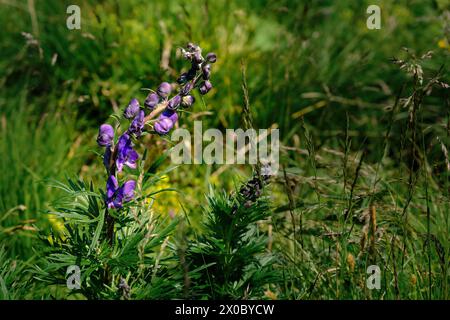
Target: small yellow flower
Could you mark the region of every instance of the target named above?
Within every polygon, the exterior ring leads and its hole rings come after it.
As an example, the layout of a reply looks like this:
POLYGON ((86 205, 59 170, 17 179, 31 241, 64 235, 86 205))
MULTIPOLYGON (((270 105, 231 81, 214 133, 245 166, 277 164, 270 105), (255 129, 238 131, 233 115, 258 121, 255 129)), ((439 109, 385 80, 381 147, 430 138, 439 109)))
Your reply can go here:
POLYGON ((65 229, 63 220, 52 214, 48 216, 48 221, 49 221, 51 225, 53 230, 58 234, 61 235, 64 231, 65 229))
POLYGON ((447 39, 444 38, 444 39, 439 40, 438 43, 438 47, 443 49, 447 49, 450 50, 450 46, 447 40, 447 39))

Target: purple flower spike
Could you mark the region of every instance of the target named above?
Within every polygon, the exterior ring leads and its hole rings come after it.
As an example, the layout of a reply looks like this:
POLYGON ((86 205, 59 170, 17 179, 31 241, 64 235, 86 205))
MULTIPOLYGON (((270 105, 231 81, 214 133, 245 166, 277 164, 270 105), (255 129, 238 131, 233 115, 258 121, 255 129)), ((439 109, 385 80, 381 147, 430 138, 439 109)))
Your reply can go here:
POLYGON ((99 129, 97 140, 98 145, 101 146, 105 147, 111 145, 114 137, 114 130, 112 126, 108 124, 102 124, 99 129))
POLYGON ((167 134, 172 128, 173 128, 174 124, 169 118, 162 118, 164 119, 159 119, 154 125, 154 129, 158 134, 163 135, 167 134))
POLYGON ((216 54, 211 52, 207 54, 205 59, 209 62, 211 63, 215 63, 217 59, 216 54))
POLYGON ((136 151, 132 148, 132 144, 131 139, 129 135, 125 133, 119 139, 117 147, 117 153, 118 151, 116 162, 116 167, 118 172, 121 172, 123 169, 123 164, 133 169, 137 168, 137 160, 139 156, 136 151))
POLYGON ((151 109, 152 109, 158 104, 160 99, 158 95, 154 93, 150 93, 147 97, 144 103, 145 106, 151 109))
POLYGON ((165 82, 161 83, 157 90, 158 95, 163 98, 167 98, 170 94, 172 89, 170 84, 168 82, 165 82))
POLYGON ((203 84, 203 85, 200 86, 199 90, 202 95, 204 95, 208 93, 212 88, 212 83, 211 85, 210 81, 206 80, 203 84))
POLYGON ((144 126, 144 122, 145 114, 143 110, 139 110, 138 114, 136 116, 133 120, 128 130, 129 133, 134 134, 138 137, 142 134, 142 131, 144 126))
POLYGON ((192 106, 192 105, 195 101, 195 98, 193 96, 189 95, 185 96, 182 99, 181 105, 186 108, 192 106))
POLYGON ((124 117, 128 119, 131 119, 137 115, 140 109, 140 107, 139 103, 137 99, 133 98, 129 103, 127 107, 124 111, 124 117))
POLYGON ((176 95, 171 99, 169 101, 167 108, 171 110, 176 110, 180 104, 181 103, 181 99, 180 95, 176 95))
POLYGON ((106 195, 107 197, 106 202, 108 209, 118 209, 122 208, 124 202, 131 201, 134 197, 134 193, 136 185, 136 182, 132 180, 126 181, 120 188, 117 181, 114 175, 111 175, 108 180, 106 186, 106 191, 107 189, 106 195))

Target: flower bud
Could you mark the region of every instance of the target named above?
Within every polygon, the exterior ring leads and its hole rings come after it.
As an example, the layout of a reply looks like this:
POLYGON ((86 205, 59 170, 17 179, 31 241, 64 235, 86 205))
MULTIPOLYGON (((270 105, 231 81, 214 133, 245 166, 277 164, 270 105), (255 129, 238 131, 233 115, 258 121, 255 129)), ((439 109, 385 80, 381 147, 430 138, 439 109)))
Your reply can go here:
POLYGON ((179 84, 183 84, 187 82, 188 80, 188 74, 189 73, 185 72, 181 74, 177 80, 178 85, 179 84))
POLYGON ((191 42, 189 42, 186 46, 187 50, 191 51, 195 51, 196 49, 196 45, 191 42))
POLYGON ((181 103, 182 106, 187 108, 191 106, 195 102, 195 98, 194 97, 190 95, 187 95, 183 97, 181 103))
POLYGON ((181 96, 179 95, 175 95, 174 97, 170 99, 168 104, 167 108, 171 110, 175 110, 177 109, 181 102, 181 96))
POLYGON ((111 145, 114 137, 114 130, 112 126, 108 124, 102 124, 99 129, 97 140, 98 145, 103 147, 111 145))
POLYGON ((196 71, 198 70, 194 65, 188 70, 187 75, 187 77, 188 81, 193 80, 196 75, 196 71))
POLYGON ((183 58, 187 60, 192 60, 192 54, 193 56, 192 52, 190 52, 182 48, 181 51, 183 58))
POLYGON ((131 123, 128 130, 129 133, 134 134, 138 137, 142 134, 142 131, 144 127, 144 124, 145 114, 143 110, 139 110, 138 114, 136 116, 131 123))
POLYGON ((206 60, 211 63, 215 63, 217 59, 216 54, 211 52, 206 55, 206 60))
POLYGON ((195 63, 200 64, 203 62, 203 58, 200 52, 198 50, 196 53, 195 51, 194 58, 195 59, 193 59, 195 63))
POLYGON ((211 85, 210 81, 206 80, 200 87, 199 90, 202 95, 204 95, 208 93, 212 88, 212 83, 211 85))
POLYGON ((168 82, 165 82, 161 83, 157 90, 158 95, 163 98, 167 98, 170 94, 172 89, 170 84, 168 82))
POLYGON ((180 89, 180 95, 183 96, 190 94, 188 93, 193 89, 194 83, 192 82, 190 82, 188 83, 180 89))
POLYGON ((202 67, 202 71, 203 79, 205 80, 209 80, 211 72, 211 65, 209 64, 207 64, 202 67))
POLYGON ((140 107, 139 103, 137 99, 133 98, 129 103, 127 107, 124 111, 124 117, 128 119, 131 119, 135 117, 139 111, 140 107))
POLYGON ((159 97, 158 95, 154 93, 150 93, 147 97, 144 103, 145 106, 151 109, 153 109, 159 102, 159 97))

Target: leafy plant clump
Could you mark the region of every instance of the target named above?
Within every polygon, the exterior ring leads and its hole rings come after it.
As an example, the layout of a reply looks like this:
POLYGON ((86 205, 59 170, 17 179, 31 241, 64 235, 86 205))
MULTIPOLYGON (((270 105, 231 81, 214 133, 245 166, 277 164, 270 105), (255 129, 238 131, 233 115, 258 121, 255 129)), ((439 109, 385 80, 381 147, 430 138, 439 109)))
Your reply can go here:
POLYGON ((277 274, 272 268, 274 256, 266 253, 267 236, 260 233, 257 222, 269 218, 270 212, 267 198, 263 197, 263 188, 268 176, 256 176, 246 184, 235 195, 209 194, 209 206, 204 224, 204 232, 189 241, 186 255, 180 255, 180 250, 172 239, 180 219, 169 215, 157 215, 152 209, 155 194, 173 189, 155 191, 158 183, 167 172, 154 173, 167 155, 162 155, 147 168, 145 150, 142 156, 138 153, 139 144, 147 134, 167 135, 175 125, 184 109, 189 108, 195 101, 192 91, 196 87, 201 95, 207 94, 212 87, 210 80, 211 66, 216 60, 215 53, 209 53, 203 58, 200 47, 190 43, 182 51, 183 57, 191 62, 191 68, 178 78, 178 92, 170 98, 174 86, 167 82, 161 83, 157 90, 148 94, 143 109, 137 99, 132 99, 123 113, 123 118, 130 120, 127 130, 118 135, 123 125, 119 117, 114 117, 116 124, 102 124, 99 129, 97 140, 98 145, 105 148, 102 158, 107 175, 105 189, 98 189, 91 183, 80 180, 69 179, 67 184, 57 182, 53 186, 63 190, 68 195, 56 202, 51 213, 64 221, 63 232, 54 231, 40 238, 46 243, 45 255, 33 270, 34 278, 48 284, 52 288, 44 298, 124 299, 164 299, 181 297, 200 298, 237 298, 262 297, 264 285, 273 282, 277 274), (193 279, 195 286, 190 289, 187 284, 193 279))
POLYGON ((269 284, 275 284, 279 279, 279 272, 273 267, 277 257, 267 251, 268 237, 266 232, 261 232, 256 223, 269 218, 271 213, 267 196, 262 196, 262 190, 269 176, 255 176, 240 188, 239 192, 233 195, 211 193, 208 198, 207 215, 203 223, 206 232, 193 242, 188 251, 188 257, 194 267, 206 266, 206 270, 196 279, 196 287, 192 290, 195 296, 217 299, 263 298, 265 288, 269 289, 269 284))

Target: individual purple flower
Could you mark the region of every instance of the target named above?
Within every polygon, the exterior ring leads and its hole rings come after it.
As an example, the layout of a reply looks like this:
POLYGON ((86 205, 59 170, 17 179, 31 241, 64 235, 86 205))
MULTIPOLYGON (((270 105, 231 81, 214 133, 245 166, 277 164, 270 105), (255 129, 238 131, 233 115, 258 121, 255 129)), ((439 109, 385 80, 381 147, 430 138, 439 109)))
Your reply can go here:
POLYGON ((197 50, 194 54, 193 59, 195 63, 200 64, 203 62, 203 58, 200 52, 198 51, 197 50))
POLYGON ((159 121, 155 122, 154 127, 155 132, 156 132, 161 135, 165 135, 166 134, 173 128, 174 124, 169 118, 162 118, 164 119, 159 119, 157 120, 159 121))
POLYGON ((205 95, 206 94, 211 90, 212 86, 211 82, 207 80, 200 86, 199 90, 202 95, 205 95))
POLYGON ((97 138, 97 142, 99 146, 104 146, 102 147, 110 146, 112 143, 114 136, 114 130, 112 126, 108 124, 102 124, 99 129, 99 132, 97 138))
POLYGON ((209 64, 207 64, 202 67, 202 75, 204 80, 209 80, 211 72, 211 65, 209 64))
POLYGON ((189 73, 185 72, 181 74, 177 80, 178 85, 179 84, 183 84, 185 83, 189 80, 188 78, 188 74, 189 73))
POLYGON ((154 125, 154 129, 158 134, 163 135, 167 134, 173 127, 174 125, 178 120, 178 114, 174 111, 167 109, 163 111, 154 125))
POLYGON ((180 104, 181 102, 181 96, 179 95, 175 95, 174 97, 170 99, 168 103, 167 108, 171 110, 176 110, 180 104))
POLYGON ((133 120, 129 127, 128 132, 132 134, 135 134, 138 138, 142 133, 142 131, 144 126, 144 122, 145 114, 143 110, 139 110, 138 114, 136 116, 133 120))
POLYGON ((134 98, 129 102, 129 103, 127 107, 124 111, 124 117, 128 119, 131 119, 137 115, 140 109, 140 105, 138 100, 134 98))
POLYGON ((134 193, 136 185, 136 182, 133 180, 126 181, 120 188, 117 180, 113 174, 108 179, 106 186, 106 195, 107 197, 106 202, 108 209, 119 209, 123 207, 123 202, 131 201, 134 197, 134 193))
POLYGON ((178 120, 178 115, 175 111, 168 109, 166 109, 160 114, 159 119, 169 118, 173 123, 176 123, 178 120))
POLYGON ((186 83, 180 90, 179 94, 182 96, 188 95, 191 90, 192 90, 194 86, 194 82, 193 81, 189 81, 191 82, 186 83))
POLYGON ((172 89, 170 84, 168 82, 165 82, 161 83, 157 90, 158 95, 163 98, 167 98, 170 94, 172 89))
POLYGON ((160 101, 158 100, 160 100, 159 96, 155 93, 150 93, 147 97, 144 103, 145 106, 151 109, 153 109, 160 101))
POLYGON ((215 63, 217 59, 216 54, 212 52, 211 52, 207 54, 205 58, 208 62, 213 63, 215 63))
POLYGON ((181 103, 182 106, 187 108, 188 107, 193 106, 191 105, 195 102, 195 98, 191 95, 187 95, 183 97, 181 103))
POLYGON ((121 172, 123 170, 123 166, 125 165, 133 169, 137 168, 137 160, 139 156, 137 152, 132 148, 132 144, 130 136, 125 132, 119 139, 117 147, 117 151, 116 166, 118 172, 121 172))

